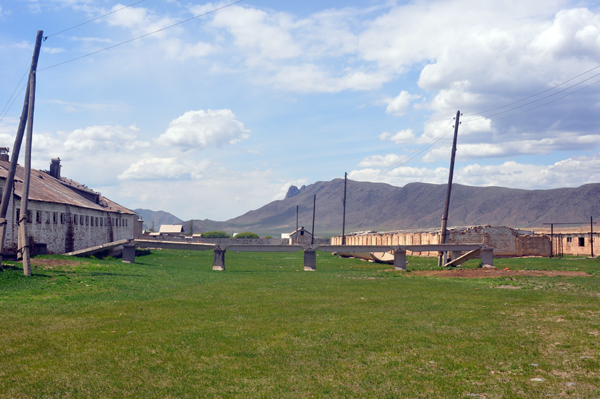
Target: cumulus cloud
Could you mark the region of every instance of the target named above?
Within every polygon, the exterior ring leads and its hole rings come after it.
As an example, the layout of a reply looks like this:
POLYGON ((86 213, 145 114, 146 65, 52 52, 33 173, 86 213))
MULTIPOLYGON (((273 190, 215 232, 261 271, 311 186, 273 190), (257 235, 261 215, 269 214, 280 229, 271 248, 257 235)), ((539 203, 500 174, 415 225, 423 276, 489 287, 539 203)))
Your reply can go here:
POLYGON ((412 95, 405 91, 401 91, 401 93, 396 97, 390 100, 386 109, 386 113, 396 116, 400 116, 405 114, 407 109, 412 101, 421 97, 420 95, 412 95))
POLYGON ((118 148, 131 148, 146 147, 150 144, 146 142, 136 142, 140 130, 134 125, 128 127, 118 126, 93 126, 82 129, 77 129, 68 134, 61 133, 62 136, 66 136, 63 147, 66 152, 75 151, 79 152, 88 151, 111 150, 118 148))
POLYGON ((407 157, 402 157, 395 154, 386 154, 385 156, 377 155, 369 156, 364 158, 357 166, 365 168, 378 167, 386 167, 386 168, 391 166, 405 161, 407 157))
POLYGON ((180 179, 188 176, 192 179, 199 179, 203 177, 202 173, 211 163, 207 160, 194 161, 188 160, 183 160, 179 157, 173 157, 165 158, 153 157, 146 155, 144 158, 132 164, 122 173, 118 177, 119 180, 153 180, 176 179, 180 179))
POLYGON ((237 120, 233 112, 227 109, 215 110, 208 110, 188 111, 171 122, 166 132, 159 136, 157 140, 157 144, 183 147, 189 149, 195 148, 200 149, 210 146, 220 147, 226 144, 233 144, 241 140, 249 137, 249 130, 244 129, 244 125, 237 120))
POLYGON ((410 143, 415 143, 415 135, 411 128, 399 131, 393 135, 387 132, 384 132, 378 136, 381 141, 392 141, 397 144, 410 143))

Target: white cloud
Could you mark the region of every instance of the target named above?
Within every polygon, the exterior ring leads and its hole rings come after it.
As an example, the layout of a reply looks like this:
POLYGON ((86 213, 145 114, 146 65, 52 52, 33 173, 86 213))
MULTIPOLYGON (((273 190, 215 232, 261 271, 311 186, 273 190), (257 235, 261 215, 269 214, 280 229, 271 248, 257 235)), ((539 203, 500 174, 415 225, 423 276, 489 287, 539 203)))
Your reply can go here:
POLYGON ((249 130, 244 129, 244 125, 235 119, 235 116, 232 111, 227 109, 215 110, 210 110, 189 111, 171 122, 166 132, 159 136, 157 140, 157 144, 184 147, 188 149, 195 148, 204 148, 210 146, 220 147, 226 144, 233 144, 241 140, 249 137, 249 130))
POLYGON ((77 129, 67 135, 63 147, 66 152, 76 151, 80 152, 87 151, 112 150, 119 148, 136 148, 140 146, 148 146, 149 143, 136 141, 140 129, 133 125, 128 127, 116 126, 93 126, 82 129, 77 129))
POLYGON ((416 141, 415 135, 412 129, 405 129, 399 131, 393 135, 387 132, 384 132, 378 136, 381 141, 392 141, 397 144, 410 143, 415 143, 416 141))
POLYGON ((122 173, 118 177, 119 180, 151 180, 180 179, 188 175, 192 179, 200 179, 203 177, 202 173, 211 163, 207 160, 196 161, 188 160, 183 160, 179 157, 159 158, 146 155, 144 158, 132 164, 122 173))
POLYGON ((308 180, 304 178, 300 179, 299 179, 285 183, 280 189, 278 193, 273 197, 271 201, 280 200, 286 199, 285 198, 285 197, 291 185, 292 186, 293 185, 299 188, 301 188, 303 184, 304 185, 308 184, 308 180))
POLYGON ((44 47, 42 47, 41 50, 46 53, 51 54, 56 54, 64 52, 65 50, 66 49, 62 48, 44 47))
POLYGON ((405 91, 401 91, 398 96, 390 100, 386 109, 386 113, 396 116, 400 116, 406 113, 406 111, 412 101, 421 97, 420 95, 412 95, 405 91))
POLYGON ((406 160, 406 157, 401 157, 395 154, 386 154, 385 156, 375 155, 364 158, 358 165, 358 166, 363 168, 382 167, 386 168, 404 161, 406 160))

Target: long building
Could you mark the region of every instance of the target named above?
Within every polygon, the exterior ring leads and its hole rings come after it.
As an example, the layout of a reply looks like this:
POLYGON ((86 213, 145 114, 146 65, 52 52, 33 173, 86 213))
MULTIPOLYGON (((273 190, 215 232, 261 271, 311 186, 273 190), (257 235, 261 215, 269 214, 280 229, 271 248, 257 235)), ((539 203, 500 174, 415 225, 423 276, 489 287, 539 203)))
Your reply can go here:
MULTIPOLYGON (((70 252, 123 239, 132 239, 141 233, 141 226, 136 213, 112 201, 82 184, 60 176, 61 165, 59 157, 51 160, 50 171, 31 170, 28 209, 28 219, 29 247, 33 252, 53 254, 58 254, 70 252)), ((4 251, 5 255, 16 254, 19 248, 18 237, 18 221, 21 215, 21 200, 25 171, 22 166, 17 166, 14 182, 14 191, 9 203, 6 219, 7 225, 4 251)), ((4 192, 10 165, 6 151, 1 151, 0 156, 0 201, 4 192)))

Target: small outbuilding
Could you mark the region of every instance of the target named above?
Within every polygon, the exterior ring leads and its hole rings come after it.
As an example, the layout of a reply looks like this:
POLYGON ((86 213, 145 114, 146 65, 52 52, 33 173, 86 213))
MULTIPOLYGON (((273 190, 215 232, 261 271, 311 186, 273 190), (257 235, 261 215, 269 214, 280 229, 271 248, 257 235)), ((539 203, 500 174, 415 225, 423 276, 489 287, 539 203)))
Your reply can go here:
POLYGON ((292 244, 311 244, 312 235, 309 231, 305 230, 304 226, 302 226, 302 227, 294 231, 289 234, 289 243, 292 244))
POLYGON ((159 235, 178 236, 182 235, 183 233, 183 226, 181 225, 161 225, 160 229, 159 230, 159 235))

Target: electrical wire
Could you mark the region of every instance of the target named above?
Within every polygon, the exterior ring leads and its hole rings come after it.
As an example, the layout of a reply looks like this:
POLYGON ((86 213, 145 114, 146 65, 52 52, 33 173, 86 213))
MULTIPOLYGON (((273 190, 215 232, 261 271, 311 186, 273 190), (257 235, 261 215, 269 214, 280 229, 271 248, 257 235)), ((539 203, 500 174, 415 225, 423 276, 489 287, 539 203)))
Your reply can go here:
POLYGON ((126 9, 143 2, 147 0, 141 0, 121 8, 117 10, 112 11, 82 23, 75 25, 71 27, 52 34, 48 35, 44 37, 44 41, 51 37, 70 30, 81 26, 102 18, 120 11, 126 9))
POLYGON ((399 167, 404 166, 437 143, 449 133, 452 131, 452 127, 449 127, 441 134, 435 138, 428 144, 424 146, 412 156, 406 160, 391 165, 385 168, 386 170, 395 169, 399 167))
POLYGON ((196 19, 242 2, 243 0, 238 0, 233 2, 206 12, 202 14, 192 17, 157 30, 122 42, 116 44, 81 56, 62 62, 37 70, 39 71, 43 71, 78 60, 99 53, 140 39, 160 32, 196 19))
POLYGON ((521 99, 505 105, 500 107, 493 108, 485 110, 475 113, 467 115, 465 116, 470 116, 479 115, 487 112, 494 111, 500 109, 505 108, 518 103, 537 96, 543 94, 547 92, 555 89, 569 82, 590 72, 599 68, 600 68, 600 65, 598 65, 582 73, 563 82, 557 85, 550 88, 529 96, 525 97, 521 99))
POLYGON ((15 88, 4 107, 0 113, 0 122, 1 122, 9 111, 12 105, 18 96, 22 91, 23 89, 16 95, 16 97, 15 94, 24 78, 27 74, 29 72, 29 68, 23 75, 18 83, 15 88), (14 100, 13 97, 14 95, 15 97, 14 100))

